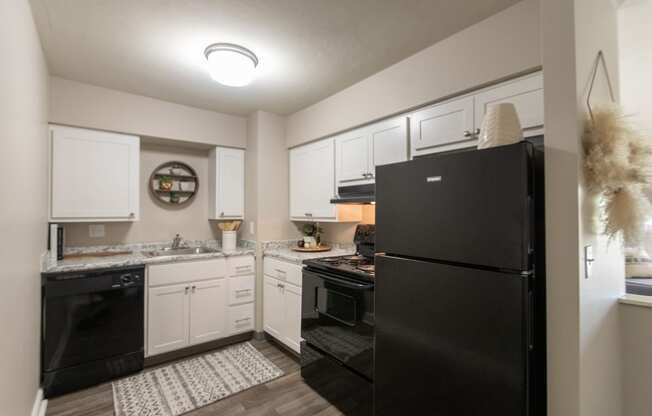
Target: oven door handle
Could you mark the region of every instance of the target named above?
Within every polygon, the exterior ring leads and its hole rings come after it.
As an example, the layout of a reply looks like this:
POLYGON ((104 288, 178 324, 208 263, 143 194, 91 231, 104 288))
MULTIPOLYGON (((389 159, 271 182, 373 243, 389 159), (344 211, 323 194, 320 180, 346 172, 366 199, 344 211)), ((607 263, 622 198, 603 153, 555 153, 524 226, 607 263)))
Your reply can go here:
MULTIPOLYGON (((354 282, 344 279, 338 278, 333 276, 320 273, 310 273, 317 277, 329 282, 345 287, 358 290, 366 290, 375 288, 373 283, 360 283, 354 282)), ((308 273, 305 270, 304 273, 308 273)))
POLYGON ((347 326, 351 327, 355 327, 357 323, 353 322, 349 322, 331 314, 327 312, 321 310, 317 307, 314 308, 314 309, 316 313, 326 316, 339 322, 347 326))

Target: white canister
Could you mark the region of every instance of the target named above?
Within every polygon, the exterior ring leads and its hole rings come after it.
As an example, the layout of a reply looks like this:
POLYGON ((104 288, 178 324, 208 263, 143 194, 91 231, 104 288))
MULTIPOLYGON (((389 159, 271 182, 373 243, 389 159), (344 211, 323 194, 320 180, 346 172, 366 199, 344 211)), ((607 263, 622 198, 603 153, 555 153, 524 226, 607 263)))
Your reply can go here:
POLYGON ((233 252, 236 250, 237 236, 237 231, 222 231, 222 252, 233 252))
POLYGON ((522 129, 514 104, 510 103, 502 103, 489 106, 482 122, 479 140, 477 147, 481 149, 516 143, 523 139, 523 134, 522 129))

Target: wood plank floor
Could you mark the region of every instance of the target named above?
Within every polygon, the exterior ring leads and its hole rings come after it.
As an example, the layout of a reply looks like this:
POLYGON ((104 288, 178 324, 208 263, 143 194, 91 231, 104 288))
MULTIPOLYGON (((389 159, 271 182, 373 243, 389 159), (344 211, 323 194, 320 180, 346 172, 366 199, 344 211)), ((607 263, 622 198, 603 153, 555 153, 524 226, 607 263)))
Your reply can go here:
MULTIPOLYGON (((234 395, 207 406, 185 414, 189 416, 233 416, 237 415, 258 416, 333 416, 342 414, 302 381, 298 363, 295 358, 271 342, 251 340, 251 343, 269 359, 285 372, 285 376, 234 395)), ((48 403, 47 416, 114 416, 114 410, 111 383, 106 383, 95 387, 52 399, 48 403)))

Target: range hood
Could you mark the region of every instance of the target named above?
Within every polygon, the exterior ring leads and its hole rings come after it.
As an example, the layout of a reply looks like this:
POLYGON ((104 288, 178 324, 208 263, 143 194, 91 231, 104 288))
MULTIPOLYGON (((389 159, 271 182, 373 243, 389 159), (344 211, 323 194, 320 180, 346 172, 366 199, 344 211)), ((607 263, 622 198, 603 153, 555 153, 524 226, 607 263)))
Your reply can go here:
POLYGON ((338 204, 371 204, 375 202, 375 186, 374 182, 369 184, 355 185, 344 185, 338 187, 338 196, 330 201, 331 203, 338 204))

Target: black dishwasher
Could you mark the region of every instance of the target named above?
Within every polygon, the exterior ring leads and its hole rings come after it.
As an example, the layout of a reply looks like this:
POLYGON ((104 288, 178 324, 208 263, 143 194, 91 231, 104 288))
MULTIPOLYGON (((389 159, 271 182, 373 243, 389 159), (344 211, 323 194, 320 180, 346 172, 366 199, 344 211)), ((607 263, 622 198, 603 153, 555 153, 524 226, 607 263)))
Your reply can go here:
POLYGON ((42 332, 41 355, 42 383, 45 397, 52 397, 94 385, 141 370, 144 362, 144 266, 61 273, 43 273, 42 278, 42 332))

